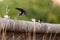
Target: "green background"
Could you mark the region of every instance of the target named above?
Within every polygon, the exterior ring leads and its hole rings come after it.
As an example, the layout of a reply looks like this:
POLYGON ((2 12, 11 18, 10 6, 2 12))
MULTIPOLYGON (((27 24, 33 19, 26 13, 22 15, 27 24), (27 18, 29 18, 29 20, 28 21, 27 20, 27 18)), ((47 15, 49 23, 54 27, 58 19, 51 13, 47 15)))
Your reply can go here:
POLYGON ((32 17, 36 18, 38 20, 41 18, 43 22, 54 23, 60 23, 60 8, 58 7, 54 7, 52 4, 51 0, 3 0, 3 2, 0 2, 0 17, 3 18, 3 17, 6 12, 6 5, 10 6, 9 7, 8 11, 9 10, 8 16, 9 15, 11 19, 18 20, 20 20, 31 21, 32 17), (19 10, 18 12, 15 8, 19 7, 17 8, 23 8, 25 11, 26 9, 26 11, 29 16, 21 15, 23 16, 18 16, 19 10))

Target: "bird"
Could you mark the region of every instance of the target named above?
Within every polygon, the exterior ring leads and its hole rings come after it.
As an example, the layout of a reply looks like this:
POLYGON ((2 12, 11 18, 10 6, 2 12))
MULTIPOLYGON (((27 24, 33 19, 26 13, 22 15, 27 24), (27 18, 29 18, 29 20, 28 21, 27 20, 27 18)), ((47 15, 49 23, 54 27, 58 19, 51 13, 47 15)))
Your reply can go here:
POLYGON ((9 19, 10 17, 8 14, 9 10, 10 12, 8 5, 6 5, 6 13, 4 14, 4 18, 9 19))
POLYGON ((22 14, 27 15, 26 11, 24 9, 20 8, 17 8, 15 9, 20 11, 21 12, 17 15, 19 16, 24 15, 22 14))
POLYGON ((5 13, 4 18, 9 19, 10 17, 7 13, 6 15, 5 13))
POLYGON ((42 18, 41 18, 37 21, 40 23, 42 23, 42 18))
POLYGON ((32 22, 36 22, 36 19, 34 18, 32 18, 32 22))

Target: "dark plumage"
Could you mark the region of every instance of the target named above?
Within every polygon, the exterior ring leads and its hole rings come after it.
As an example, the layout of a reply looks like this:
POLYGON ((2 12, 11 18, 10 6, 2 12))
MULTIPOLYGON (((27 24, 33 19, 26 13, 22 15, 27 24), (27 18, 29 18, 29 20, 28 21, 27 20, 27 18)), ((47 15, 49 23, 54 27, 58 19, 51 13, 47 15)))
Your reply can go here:
POLYGON ((25 15, 26 15, 26 11, 21 8, 15 8, 20 11, 21 11, 18 15, 20 16, 24 14, 25 15))
POLYGON ((40 22, 42 22, 42 19, 40 19, 40 22))

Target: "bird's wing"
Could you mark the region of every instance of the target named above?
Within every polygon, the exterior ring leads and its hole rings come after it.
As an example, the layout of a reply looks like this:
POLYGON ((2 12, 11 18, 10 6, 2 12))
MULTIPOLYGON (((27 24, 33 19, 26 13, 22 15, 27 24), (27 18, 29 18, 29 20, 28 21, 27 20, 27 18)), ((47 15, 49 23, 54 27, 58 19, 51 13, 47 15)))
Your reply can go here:
POLYGON ((15 8, 20 11, 25 11, 21 8, 15 8))
POLYGON ((26 11, 21 8, 15 8, 20 11, 22 12, 18 14, 19 16, 23 14, 26 15, 27 15, 26 11))

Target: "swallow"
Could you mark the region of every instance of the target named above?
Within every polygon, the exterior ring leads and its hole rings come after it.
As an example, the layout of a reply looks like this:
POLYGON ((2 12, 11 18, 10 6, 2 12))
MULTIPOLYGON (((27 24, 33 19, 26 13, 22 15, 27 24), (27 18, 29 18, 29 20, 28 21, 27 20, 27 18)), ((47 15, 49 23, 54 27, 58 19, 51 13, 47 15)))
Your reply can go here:
POLYGON ((25 16, 27 14, 25 10, 21 8, 15 8, 21 12, 17 15, 20 16, 24 14, 25 16))

